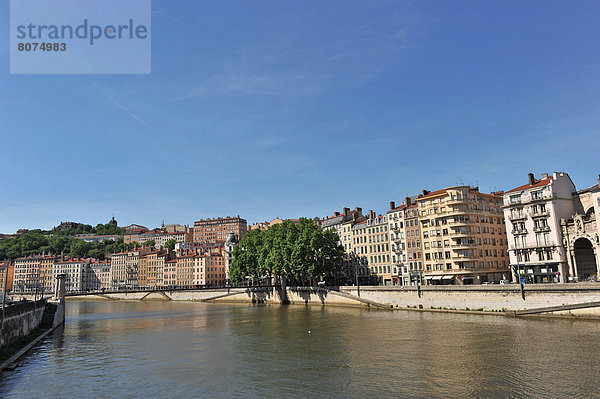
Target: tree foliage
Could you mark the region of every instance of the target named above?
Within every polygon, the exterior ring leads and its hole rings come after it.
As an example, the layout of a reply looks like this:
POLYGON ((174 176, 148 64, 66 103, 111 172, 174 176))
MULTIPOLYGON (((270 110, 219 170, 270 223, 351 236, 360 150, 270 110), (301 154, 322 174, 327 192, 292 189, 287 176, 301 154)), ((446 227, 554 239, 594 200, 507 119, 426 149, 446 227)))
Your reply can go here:
POLYGON ((154 247, 156 243, 155 240, 148 240, 142 243, 143 248, 144 247, 154 247))
POLYGON ((164 244, 164 247, 169 249, 173 251, 177 242, 175 239, 168 239, 170 240, 166 240, 164 244))
POLYGON ((297 280, 332 274, 341 263, 344 251, 343 247, 339 243, 339 238, 335 232, 324 230, 309 219, 303 218, 296 224, 290 221, 274 225, 263 231, 258 230, 250 231, 242 237, 239 244, 233 250, 233 261, 229 271, 232 282, 239 282, 248 277, 283 276, 297 280))
MULTIPOLYGON (((126 246, 123 242, 123 237, 117 237, 116 241, 111 240, 89 243, 68 235, 63 231, 55 229, 49 231, 37 230, 31 230, 15 238, 6 239, 0 240, 0 260, 7 259, 11 259, 38 254, 44 252, 55 254, 63 254, 75 257, 91 257, 100 259, 104 259, 108 254, 124 251, 126 246)), ((86 226, 82 230, 88 230, 86 226)), ((113 232, 116 230, 107 230, 113 232)))

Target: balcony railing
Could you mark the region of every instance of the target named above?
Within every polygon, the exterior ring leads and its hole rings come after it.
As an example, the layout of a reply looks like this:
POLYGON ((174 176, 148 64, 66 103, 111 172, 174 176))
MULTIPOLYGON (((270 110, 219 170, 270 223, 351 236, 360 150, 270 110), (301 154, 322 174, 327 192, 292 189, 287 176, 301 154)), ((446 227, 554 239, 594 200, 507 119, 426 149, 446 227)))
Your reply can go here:
POLYGON ((536 232, 549 232, 551 230, 550 226, 534 226, 533 231, 536 232))
POLYGON ((539 212, 530 211, 529 213, 532 218, 535 217, 548 217, 550 216, 550 212, 547 210, 543 211, 537 211, 539 212))
POLYGON ((508 219, 511 220, 518 220, 525 219, 527 218, 527 214, 523 212, 524 213, 513 214, 509 214, 508 219))
POLYGON ((542 248, 554 247, 558 246, 552 241, 546 241, 548 242, 538 243, 530 243, 522 244, 524 243, 510 245, 509 248, 511 251, 523 249, 542 248))
POLYGON ((516 235, 522 234, 526 234, 529 232, 525 229, 513 229, 511 232, 511 234, 516 235))

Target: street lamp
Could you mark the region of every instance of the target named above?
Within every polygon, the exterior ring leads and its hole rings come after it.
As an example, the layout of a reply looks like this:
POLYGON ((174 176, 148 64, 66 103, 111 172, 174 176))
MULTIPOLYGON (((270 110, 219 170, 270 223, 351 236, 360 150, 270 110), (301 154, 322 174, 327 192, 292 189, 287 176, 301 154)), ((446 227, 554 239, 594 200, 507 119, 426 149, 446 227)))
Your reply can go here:
POLYGON ((519 261, 519 256, 518 251, 519 250, 515 249, 515 253, 516 263, 513 267, 515 270, 519 280, 521 295, 523 300, 525 300, 525 296, 523 280, 521 277, 519 261))

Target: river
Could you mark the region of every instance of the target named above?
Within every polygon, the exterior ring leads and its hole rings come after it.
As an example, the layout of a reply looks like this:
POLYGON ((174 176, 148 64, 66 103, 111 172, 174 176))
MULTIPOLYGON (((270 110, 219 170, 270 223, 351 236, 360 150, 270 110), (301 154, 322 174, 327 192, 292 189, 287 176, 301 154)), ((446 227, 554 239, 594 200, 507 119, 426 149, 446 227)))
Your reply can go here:
POLYGON ((179 302, 72 301, 67 303, 66 326, 24 357, 15 371, 2 373, 0 384, 0 398, 218 398, 241 397, 272 398, 357 398, 376 397, 461 398, 484 397, 581 398, 600 397, 600 322, 547 319, 515 319, 494 316, 387 311, 337 307, 216 304, 179 302))

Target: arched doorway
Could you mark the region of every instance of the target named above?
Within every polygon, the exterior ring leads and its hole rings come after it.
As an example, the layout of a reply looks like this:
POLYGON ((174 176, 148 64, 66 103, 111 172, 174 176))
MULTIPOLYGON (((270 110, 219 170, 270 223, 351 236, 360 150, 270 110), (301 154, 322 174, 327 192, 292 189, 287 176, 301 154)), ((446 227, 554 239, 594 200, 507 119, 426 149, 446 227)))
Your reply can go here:
POLYGON ((578 238, 574 244, 574 251, 577 270, 577 274, 580 280, 591 278, 595 280, 597 277, 597 266, 593 247, 591 242, 585 238, 578 238))

